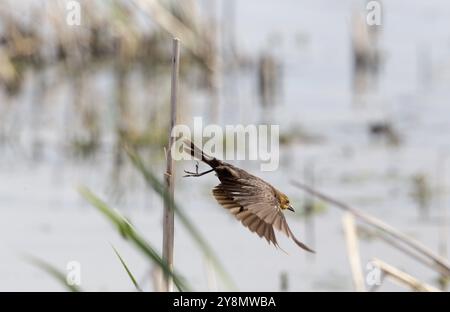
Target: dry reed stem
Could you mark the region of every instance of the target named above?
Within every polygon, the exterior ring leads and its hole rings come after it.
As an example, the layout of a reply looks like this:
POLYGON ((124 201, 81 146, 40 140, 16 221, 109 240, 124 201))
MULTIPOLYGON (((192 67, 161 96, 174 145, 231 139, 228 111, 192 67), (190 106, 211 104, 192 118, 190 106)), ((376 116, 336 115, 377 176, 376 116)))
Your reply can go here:
MULTIPOLYGON (((171 148, 174 142, 174 138, 172 136, 172 130, 177 122, 177 96, 179 68, 180 48, 180 43, 178 39, 174 37, 173 42, 172 71, 171 88, 171 114, 169 138, 169 145, 167 151, 167 164, 165 176, 165 185, 169 194, 169 198, 165 197, 164 204, 163 229, 163 258, 167 263, 170 269, 173 270, 174 229, 174 209, 173 205, 174 193, 174 174, 173 170, 174 162, 171 153, 171 148)), ((169 275, 165 275, 163 290, 173 292, 173 282, 169 275)))
POLYGON ((417 291, 430 292, 440 292, 440 290, 432 286, 427 284, 420 281, 414 277, 394 267, 379 259, 376 258, 371 261, 376 266, 387 276, 392 278, 396 282, 409 287, 413 290, 417 291))
POLYGON ((346 240, 347 250, 350 265, 352 273, 353 281, 354 286, 356 291, 361 292, 366 291, 364 277, 362 269, 361 262, 358 245, 357 230, 356 232, 355 220, 354 216, 350 212, 346 212, 342 218, 342 222, 346 240))

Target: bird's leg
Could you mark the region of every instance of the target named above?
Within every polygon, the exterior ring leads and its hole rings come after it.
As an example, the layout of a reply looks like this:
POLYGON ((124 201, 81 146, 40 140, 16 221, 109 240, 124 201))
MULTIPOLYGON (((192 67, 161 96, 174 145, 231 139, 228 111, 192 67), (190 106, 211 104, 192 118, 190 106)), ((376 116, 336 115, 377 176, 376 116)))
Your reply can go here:
POLYGON ((192 172, 184 170, 185 173, 187 174, 182 177, 199 177, 206 174, 211 172, 215 170, 213 169, 211 169, 201 173, 198 172, 199 168, 199 164, 197 160, 196 165, 196 172, 192 172))

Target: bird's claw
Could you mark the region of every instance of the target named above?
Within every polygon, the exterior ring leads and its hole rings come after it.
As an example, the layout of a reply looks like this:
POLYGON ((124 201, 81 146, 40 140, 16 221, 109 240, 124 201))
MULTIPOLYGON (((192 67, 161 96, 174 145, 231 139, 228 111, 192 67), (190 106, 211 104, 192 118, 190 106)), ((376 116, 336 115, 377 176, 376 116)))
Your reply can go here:
POLYGON ((196 165, 195 166, 196 170, 196 174, 198 174, 199 166, 199 161, 196 161, 196 165))
POLYGON ((195 174, 194 172, 192 172, 185 170, 183 171, 187 174, 182 177, 194 177, 199 176, 199 163, 200 162, 196 161, 196 165, 195 166, 196 170, 195 174))
POLYGON ((185 170, 184 171, 186 174, 182 177, 193 177, 198 175, 198 172, 196 173, 185 170))

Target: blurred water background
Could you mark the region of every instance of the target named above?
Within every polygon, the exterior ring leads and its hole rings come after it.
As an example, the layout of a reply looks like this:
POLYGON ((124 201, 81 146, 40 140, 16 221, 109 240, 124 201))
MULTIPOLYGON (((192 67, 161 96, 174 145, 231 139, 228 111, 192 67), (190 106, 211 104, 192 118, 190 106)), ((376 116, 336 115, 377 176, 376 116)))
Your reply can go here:
MULTIPOLYGON (((280 244, 287 254, 270 246, 236 222, 213 198, 209 192, 218 180, 212 175, 193 180, 181 179, 182 169, 192 170, 194 162, 177 163, 176 198, 217 252, 240 290, 258 291, 299 290, 311 291, 354 290, 341 222, 342 212, 308 196, 289 184, 292 179, 303 180, 347 203, 380 218, 448 258, 448 187, 450 140, 450 2, 443 0, 382 1, 382 26, 368 27, 365 22, 365 1, 298 0, 190 1, 160 1, 166 8, 199 33, 205 46, 194 53, 183 43, 180 88, 180 122, 190 124, 194 115, 219 124, 279 124, 281 133, 280 166, 276 172, 260 172, 258 161, 236 161, 235 164, 257 174, 288 194, 297 212, 287 217, 293 231, 318 252, 308 256, 279 234, 280 244)), ((82 1, 82 26, 66 26, 64 0, 55 9, 46 1, 3 1, 0 5, 0 74, 0 254, 0 290, 63 290, 62 286, 42 271, 22 260, 23 253, 36 255, 65 271, 68 260, 81 262, 83 290, 126 291, 134 289, 110 247, 115 245, 146 290, 152 290, 153 266, 118 236, 114 228, 78 194, 77 187, 84 184, 120 211, 156 246, 161 247, 162 198, 147 187, 120 148, 121 141, 132 142, 162 180, 169 116, 171 36, 139 4, 147 1, 82 1), (39 54, 32 48, 41 43, 39 54)), ((175 265, 197 290, 223 289, 189 235, 176 222, 175 241, 175 265)), ((437 286, 439 275, 373 236, 361 234, 360 247, 363 266, 376 256, 428 283, 437 286)), ((383 290, 406 290, 387 281, 379 287, 383 290)))

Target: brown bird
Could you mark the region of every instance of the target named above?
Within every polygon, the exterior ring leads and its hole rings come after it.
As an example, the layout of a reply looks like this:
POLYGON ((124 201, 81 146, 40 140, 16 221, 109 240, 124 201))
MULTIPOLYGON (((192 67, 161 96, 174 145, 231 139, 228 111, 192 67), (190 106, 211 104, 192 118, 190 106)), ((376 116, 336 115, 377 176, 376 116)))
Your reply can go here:
POLYGON ((279 247, 274 231, 274 228, 282 232, 294 241, 299 247, 310 252, 314 252, 313 250, 298 240, 291 231, 286 221, 283 211, 288 210, 294 211, 287 196, 265 181, 243 170, 223 161, 206 154, 191 142, 186 140, 184 150, 191 155, 209 165, 212 169, 199 173, 197 164, 195 172, 185 171, 185 177, 198 177, 214 171, 221 183, 214 188, 212 193, 219 204, 228 210, 246 227, 251 231, 257 233, 260 237, 264 237, 267 241, 277 247, 279 247))

